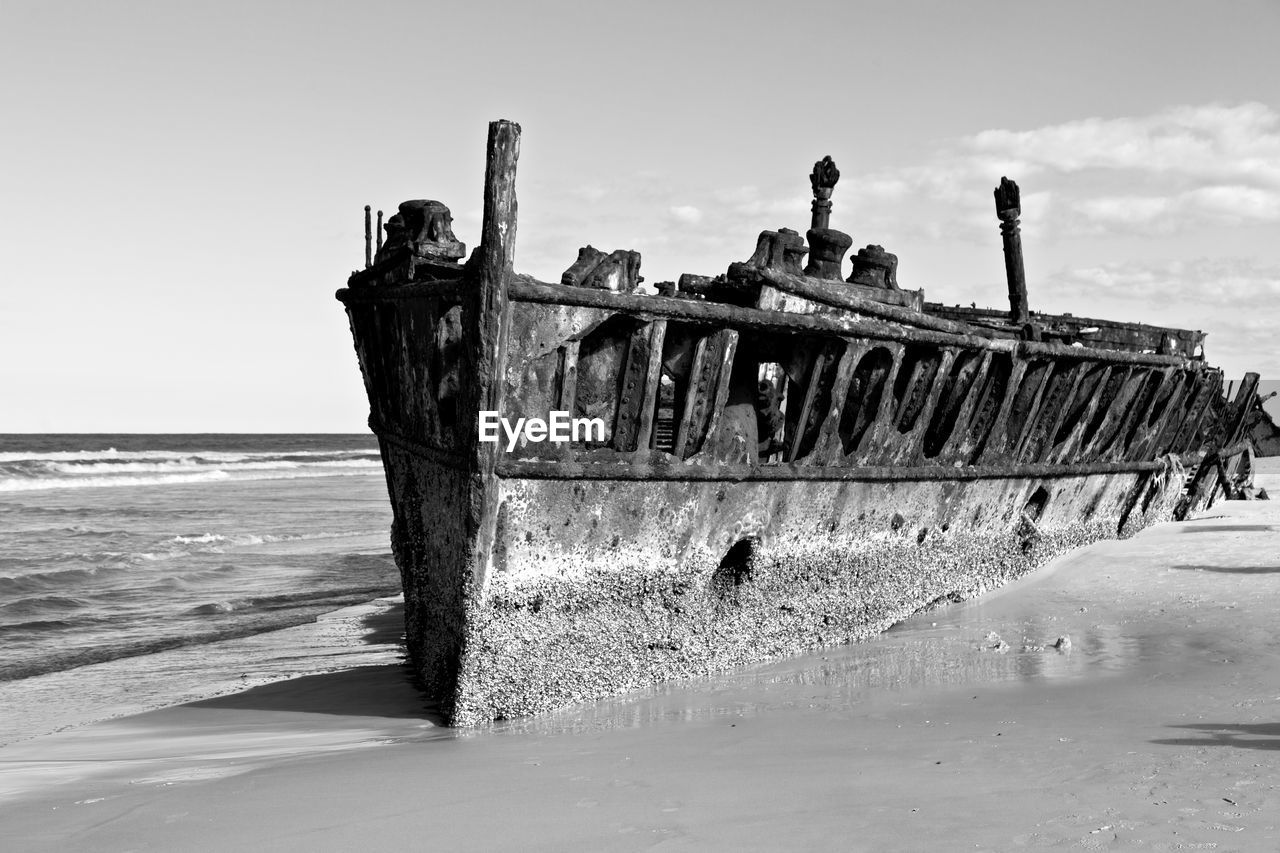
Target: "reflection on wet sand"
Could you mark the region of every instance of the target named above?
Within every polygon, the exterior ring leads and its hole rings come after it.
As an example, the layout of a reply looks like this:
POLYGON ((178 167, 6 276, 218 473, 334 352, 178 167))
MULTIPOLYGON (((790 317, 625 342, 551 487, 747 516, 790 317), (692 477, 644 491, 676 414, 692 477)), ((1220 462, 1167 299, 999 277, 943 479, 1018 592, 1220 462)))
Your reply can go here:
POLYGON ((1059 637, 1068 638, 1061 620, 1032 617, 1011 626, 1006 620, 996 633, 991 620, 982 619, 981 605, 963 605, 921 615, 874 640, 700 680, 668 682, 630 695, 542 717, 503 721, 487 731, 548 734, 640 727, 671 720, 691 721, 754 716, 791 708, 809 708, 839 715, 867 703, 899 701, 904 693, 942 688, 1000 687, 1015 683, 1115 676, 1161 657, 1183 657, 1194 641, 1131 634, 1122 625, 1097 623, 1073 629, 1062 649, 1054 646, 1059 637))

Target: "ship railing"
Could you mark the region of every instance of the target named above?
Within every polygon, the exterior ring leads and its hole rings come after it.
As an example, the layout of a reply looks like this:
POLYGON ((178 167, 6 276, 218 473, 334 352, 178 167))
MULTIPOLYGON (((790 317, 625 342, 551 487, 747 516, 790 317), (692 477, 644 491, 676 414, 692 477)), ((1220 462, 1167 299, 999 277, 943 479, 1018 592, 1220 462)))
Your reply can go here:
MULTIPOLYGON (((844 313, 797 314, 706 302, 551 285, 516 275, 507 284, 513 315, 553 306, 597 309, 594 331, 566 344, 560 355, 562 370, 573 369, 576 385, 568 395, 562 378, 555 399, 540 398, 547 404, 606 418, 614 427, 607 441, 559 458, 616 459, 646 465, 670 455, 678 461, 723 464, 728 458, 708 444, 736 413, 742 422, 745 375, 753 385, 788 359, 792 364, 782 380, 777 433, 762 439, 764 417, 757 403, 756 449, 742 463, 755 466, 966 466, 1151 462, 1161 454, 1185 449, 1207 407, 1216 373, 1187 358, 986 337, 844 313), (583 350, 611 353, 612 362, 593 372, 604 377, 583 406, 574 397, 584 384, 583 350), (673 374, 672 341, 681 337, 691 357, 673 374), (669 404, 661 403, 660 386, 670 384, 669 404), (608 389, 640 388, 629 395, 608 389)), ((508 375, 519 375, 520 352, 509 353, 508 375)), ((546 458, 543 448, 526 454, 546 458)))

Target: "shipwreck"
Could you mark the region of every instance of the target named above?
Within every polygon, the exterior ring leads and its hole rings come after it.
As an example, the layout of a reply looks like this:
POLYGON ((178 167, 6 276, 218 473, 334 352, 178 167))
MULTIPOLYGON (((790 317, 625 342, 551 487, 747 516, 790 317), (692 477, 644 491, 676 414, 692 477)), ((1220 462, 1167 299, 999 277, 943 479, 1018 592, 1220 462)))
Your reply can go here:
POLYGON ((763 231, 751 256, 715 276, 694 275, 642 288, 638 252, 583 249, 556 284, 515 273, 518 124, 490 124, 481 243, 469 256, 453 234, 449 209, 438 201, 408 201, 372 236, 366 207, 366 263, 337 294, 349 316, 394 513, 391 541, 404 584, 407 641, 414 668, 450 723, 464 725, 548 710, 654 683, 869 637, 925 607, 966 598, 1017 577, 1070 549, 1175 517, 1213 498, 1230 448, 1240 442, 1243 417, 1223 417, 1221 372, 1204 361, 1202 332, 1031 312, 1023 273, 1018 186, 1002 179, 994 195, 1008 279, 1009 310, 941 306, 898 284, 896 256, 873 244, 844 260, 854 240, 829 226, 838 170, 829 157, 813 167, 810 229, 763 231), (602 425, 558 441, 481 441, 481 417, 548 424, 556 415, 602 425))

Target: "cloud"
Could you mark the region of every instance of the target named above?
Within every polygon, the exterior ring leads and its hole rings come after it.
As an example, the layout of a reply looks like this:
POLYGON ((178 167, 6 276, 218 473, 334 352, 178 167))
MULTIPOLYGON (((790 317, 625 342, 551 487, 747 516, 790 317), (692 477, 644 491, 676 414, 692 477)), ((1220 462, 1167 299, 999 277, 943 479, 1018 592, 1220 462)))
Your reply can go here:
POLYGON ((1149 224, 1168 216, 1174 206, 1170 199, 1158 197, 1126 196, 1111 196, 1079 200, 1070 204, 1071 211, 1080 216, 1087 222, 1092 222, 1104 228, 1122 227, 1135 224, 1149 224))
POLYGON ((1262 305, 1271 306, 1280 296, 1280 264, 1264 264, 1248 258, 1214 258, 1202 257, 1191 260, 1172 260, 1154 263, 1127 261, 1060 270, 1048 277, 1056 292, 1074 294, 1085 298, 1098 297, 1146 302, 1156 301, 1195 305, 1228 303, 1232 310, 1245 310, 1262 305))
POLYGON ((1180 106, 1145 116, 1083 119, 1026 130, 990 129, 950 141, 925 163, 858 176, 839 188, 858 210, 875 212, 877 223, 906 236, 946 236, 970 242, 988 242, 992 222, 991 191, 1002 175, 1015 179, 1033 193, 1023 193, 1023 224, 1047 238, 1090 236, 1114 232, 1160 237, 1208 225, 1257 225, 1280 221, 1280 113, 1260 103, 1180 106))
POLYGON ((1102 315, 1128 318, 1154 324, 1207 330, 1209 363, 1223 366, 1229 376, 1253 369, 1270 378, 1280 378, 1280 320, 1272 309, 1280 298, 1280 263, 1263 263, 1249 257, 1201 257, 1193 259, 1150 262, 1127 261, 1063 269, 1049 276, 1050 291, 1059 306, 1096 305, 1102 315))
POLYGON ((670 214, 677 222, 688 225, 699 223, 703 217, 702 211, 697 207, 690 205, 677 205, 669 208, 670 214))
POLYGON ((1217 104, 1175 107, 1149 116, 1107 119, 1091 118, 1023 131, 996 129, 983 131, 965 140, 962 147, 976 158, 1017 161, 1031 171, 1075 173, 1091 169, 1121 170, 1218 183, 1280 188, 1280 114, 1259 102, 1231 106, 1217 104))
POLYGON ((569 191, 570 195, 588 203, 596 203, 607 197, 609 193, 608 188, 599 183, 592 183, 579 186, 574 188, 569 191))
POLYGON ((1228 185, 1203 187, 1167 195, 1148 195, 1102 196, 1071 201, 1062 211, 1057 225, 1066 233, 1086 235, 1117 232, 1151 235, 1166 235, 1206 225, 1242 226, 1280 221, 1280 192, 1254 187, 1228 185))
POLYGON ((1004 164, 1018 174, 1057 188, 1070 197, 1045 224, 1054 233, 1066 236, 1094 235, 1116 231, 1132 234, 1163 236, 1207 225, 1252 225, 1280 221, 1280 113, 1262 104, 1180 106, 1147 116, 1108 119, 1092 118, 1022 131, 986 130, 964 140, 951 156, 959 158, 962 171, 986 162, 990 166, 1004 164), (1095 186, 1111 186, 1112 190, 1100 195, 1091 190, 1095 186))
POLYGON ((1187 207, 1197 209, 1201 212, 1215 215, 1229 224, 1243 224, 1249 221, 1268 222, 1280 219, 1280 193, 1266 189, 1245 186, 1229 185, 1204 187, 1182 194, 1178 200, 1187 207))
POLYGON ((1264 379, 1280 379, 1280 349, 1275 344, 1280 333, 1274 317, 1256 316, 1230 316, 1214 322, 1209 331, 1206 346, 1208 363, 1222 366, 1228 378, 1237 377, 1248 371, 1258 372, 1264 379))

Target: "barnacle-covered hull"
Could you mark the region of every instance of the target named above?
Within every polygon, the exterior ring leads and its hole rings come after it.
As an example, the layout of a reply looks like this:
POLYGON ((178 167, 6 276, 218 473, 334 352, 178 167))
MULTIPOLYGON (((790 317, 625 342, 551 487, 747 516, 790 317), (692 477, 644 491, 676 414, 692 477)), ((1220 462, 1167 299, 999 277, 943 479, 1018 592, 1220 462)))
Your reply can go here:
MULTIPOLYGON (((1009 332, 921 311, 921 300, 891 282, 896 263, 872 246, 855 261, 855 283, 834 285, 821 266, 795 267, 796 234, 767 231, 753 260, 714 280, 692 277, 678 293, 646 295, 599 282, 635 280, 635 253, 584 254, 558 286, 514 274, 514 164, 519 128, 499 122, 491 127, 483 244, 466 266, 430 254, 435 244, 461 256, 448 228, 423 220, 412 227, 429 236, 389 248, 344 291, 395 514, 392 543, 405 585, 408 645, 417 670, 455 724, 538 712, 652 683, 871 636, 923 607, 970 596, 1010 580, 1073 548, 1172 518, 1186 479, 1183 457, 1194 449, 1222 376, 1196 356, 1199 334, 1146 327, 1125 330, 1126 347, 1070 346, 1064 338, 1009 332), (603 422, 604 433, 564 442, 478 440, 483 410, 514 421, 562 412, 603 422)), ((814 247, 824 240, 815 204, 814 247)))
MULTIPOLYGON (((642 686, 660 679, 697 676, 741 664, 871 637, 930 604, 965 599, 1026 573, 1067 550, 1116 535, 1141 474, 1102 474, 1052 479, 1058 498, 1052 513, 1025 529, 998 508, 1021 508, 1044 480, 1021 478, 961 482, 939 480, 740 482, 591 481, 567 487, 561 482, 508 479, 501 482, 503 568, 489 581, 486 604, 472 615, 454 713, 463 722, 537 712, 642 686), (555 532, 568 528, 580 532, 567 541, 555 532)), ((1128 531, 1169 515, 1177 487, 1127 521, 1128 531)), ((1169 467, 1170 482, 1177 482, 1178 467, 1169 467)))

